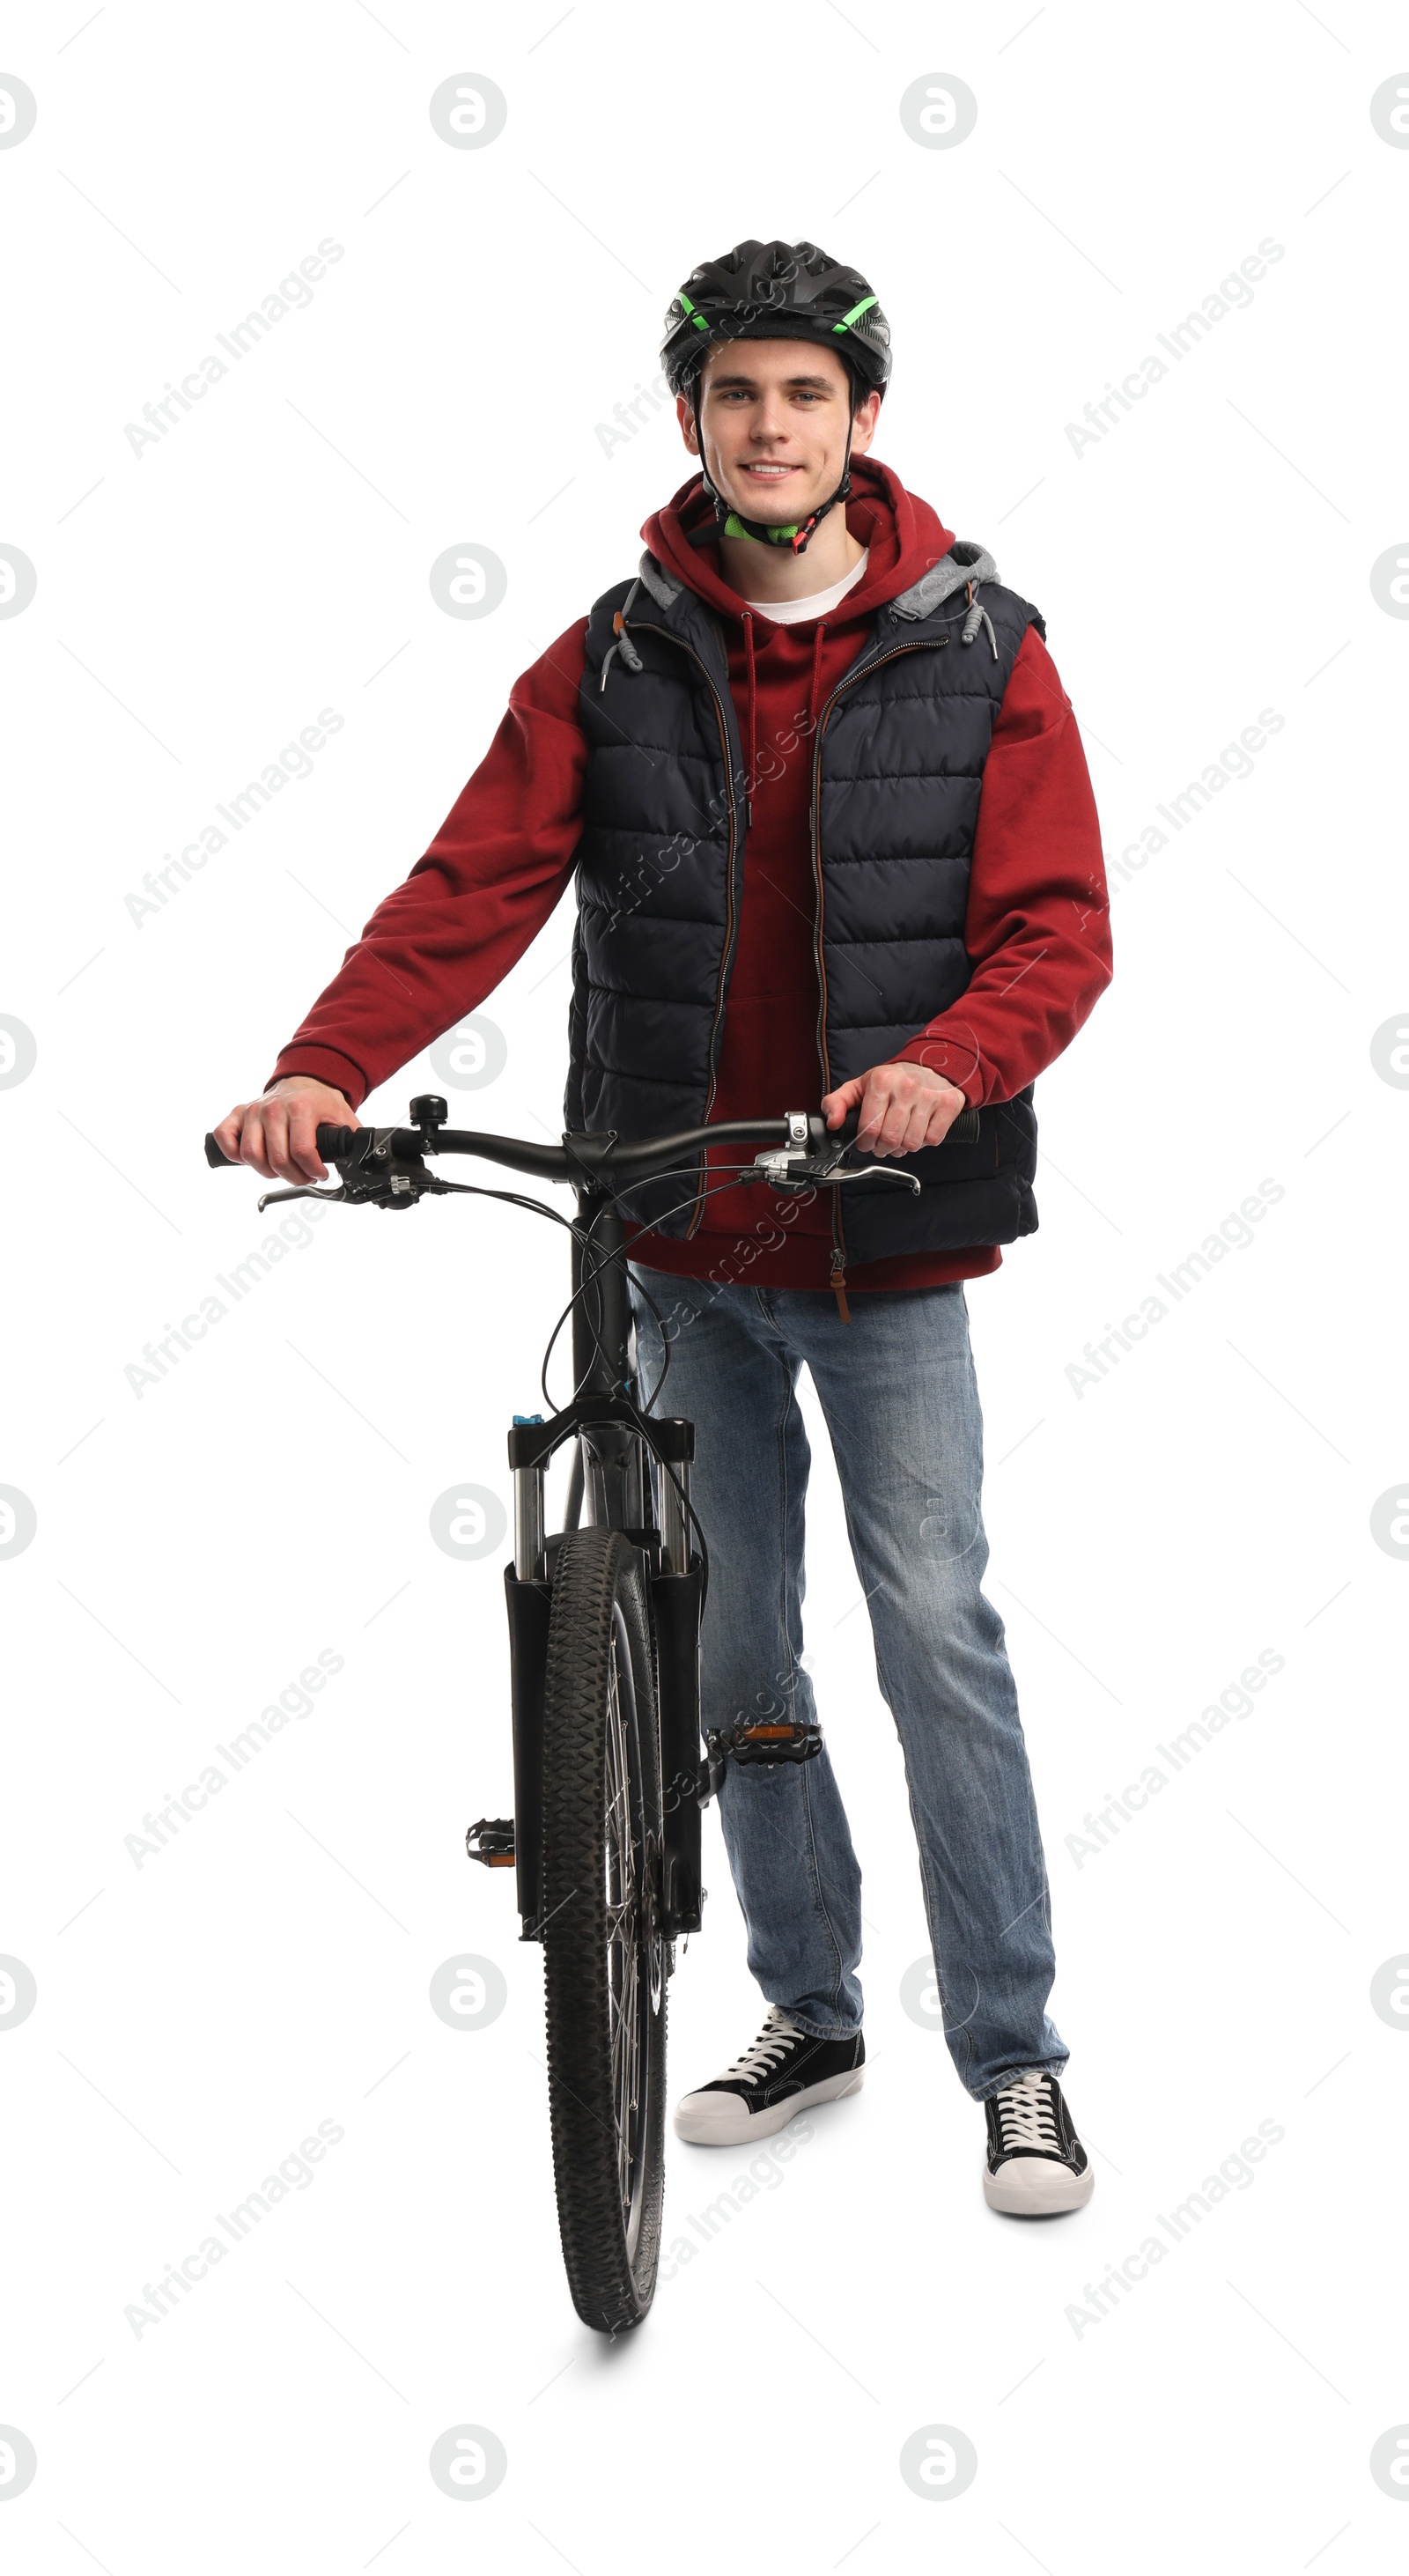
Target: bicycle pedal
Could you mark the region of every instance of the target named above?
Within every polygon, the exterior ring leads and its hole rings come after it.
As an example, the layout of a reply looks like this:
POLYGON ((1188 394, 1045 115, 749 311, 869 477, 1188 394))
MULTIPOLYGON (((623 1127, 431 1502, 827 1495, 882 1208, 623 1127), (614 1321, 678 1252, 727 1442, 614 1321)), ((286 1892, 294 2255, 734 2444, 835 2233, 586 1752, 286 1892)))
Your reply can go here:
POLYGON ((822 1750, 823 1739, 820 1727, 814 1722, 769 1720, 738 1723, 730 1732, 708 1738, 712 1749, 717 1742, 722 1754, 741 1764, 789 1762, 798 1763, 812 1759, 822 1750))
POLYGON ((481 1819, 467 1829, 465 1839, 468 1857, 492 1868, 514 1867, 516 1859, 514 1824, 512 1819, 481 1819))

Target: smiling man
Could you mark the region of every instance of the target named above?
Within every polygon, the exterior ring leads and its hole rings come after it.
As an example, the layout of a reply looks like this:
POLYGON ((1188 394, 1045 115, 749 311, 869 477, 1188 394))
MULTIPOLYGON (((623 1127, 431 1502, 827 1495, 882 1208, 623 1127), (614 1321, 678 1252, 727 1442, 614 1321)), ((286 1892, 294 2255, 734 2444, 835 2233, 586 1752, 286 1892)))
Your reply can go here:
MULTIPOLYGON (((891 365, 890 329, 866 280, 808 243, 748 242, 694 271, 668 313, 663 361, 697 473, 646 526, 642 561, 516 683, 500 733, 423 860, 380 908, 278 1062, 266 1092, 216 1129, 224 1151, 291 1182, 324 1175, 314 1137, 495 989, 576 877, 578 907, 566 1111, 568 1129, 638 1135, 821 1104, 833 1127, 857 1107, 862 1151, 907 1160, 918 1196, 873 1183, 759 1207, 723 1151, 676 1197, 659 1187, 632 1240, 642 1372, 654 1380, 670 1339, 672 1404, 697 1424, 696 1502, 712 1551, 702 1678, 707 1728, 770 1712, 814 1718, 802 1653, 803 1507, 810 1459, 795 1387, 806 1366, 827 1423, 884 1693, 902 1744, 946 2036, 962 2083, 987 2112, 984 2194, 996 2210, 1041 2215, 1083 2204, 1093 2179, 1058 2082, 1068 2052, 1046 2010, 1054 1969, 1045 1864, 1003 1625, 983 1592, 982 1430, 963 1288, 1035 1226, 1033 1081, 1072 1039, 1110 976, 1108 922, 1097 818, 1076 727, 1036 610, 870 453, 891 365), (980 1111, 978 1144, 946 1141, 966 1104, 980 1111)), ((677 2105, 678 2134, 701 2145, 753 2142, 863 2081, 860 1872, 826 1752, 804 1764, 730 1766, 720 1813, 767 2020, 741 2058, 677 2105)))

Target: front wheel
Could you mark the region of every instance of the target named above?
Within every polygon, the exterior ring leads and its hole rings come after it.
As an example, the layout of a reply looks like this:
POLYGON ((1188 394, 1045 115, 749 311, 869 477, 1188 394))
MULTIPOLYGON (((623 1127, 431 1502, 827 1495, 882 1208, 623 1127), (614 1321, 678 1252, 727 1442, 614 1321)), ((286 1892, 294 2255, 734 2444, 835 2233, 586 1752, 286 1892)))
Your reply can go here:
POLYGON ((666 1958, 659 1927, 659 1875, 662 1826, 658 1716, 649 1600, 638 1555, 619 1531, 594 1526, 563 1536, 554 1568, 544 1702, 544 1943, 549 2082, 555 2181, 564 2259, 576 2313, 591 2328, 612 2334, 641 2321, 652 2303, 659 2252, 664 2176, 666 1958))

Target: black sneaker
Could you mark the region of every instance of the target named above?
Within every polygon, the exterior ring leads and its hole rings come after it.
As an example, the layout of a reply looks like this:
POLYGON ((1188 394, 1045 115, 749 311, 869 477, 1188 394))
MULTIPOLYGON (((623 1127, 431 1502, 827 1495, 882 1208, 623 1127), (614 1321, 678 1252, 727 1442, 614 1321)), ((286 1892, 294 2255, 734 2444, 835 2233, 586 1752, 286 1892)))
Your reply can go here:
POLYGON ((1095 2180, 1055 2075, 1028 2070, 1017 2082, 985 2101, 988 2141, 983 2191, 989 2207, 1008 2215, 1047 2215, 1079 2209, 1091 2198, 1095 2180))
POLYGON ((862 2086, 865 2052, 861 2031, 841 2040, 817 2039, 798 2027, 779 2007, 773 2007, 756 2042, 720 2077, 681 2098, 674 2113, 675 2134, 688 2142, 705 2145, 736 2145, 773 2135, 805 2108, 856 2092, 862 2086))

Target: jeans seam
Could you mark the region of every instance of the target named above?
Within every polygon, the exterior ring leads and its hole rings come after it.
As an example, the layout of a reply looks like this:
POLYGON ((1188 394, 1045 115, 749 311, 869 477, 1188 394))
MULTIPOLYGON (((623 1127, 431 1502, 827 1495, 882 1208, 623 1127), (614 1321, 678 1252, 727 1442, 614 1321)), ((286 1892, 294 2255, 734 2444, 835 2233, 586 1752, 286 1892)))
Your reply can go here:
MULTIPOLYGON (((929 1854, 909 1779, 909 1759, 896 1717, 881 1646, 872 1629, 878 1677, 899 1738, 906 1775, 907 1800, 914 1832, 932 1953, 942 2011, 945 2006, 941 1946, 937 1927, 942 1919, 938 1887, 932 1879, 929 1854)), ((943 2033, 957 2072, 968 2090, 968 2071, 974 2060, 973 2040, 967 2019, 951 2030, 946 2021, 943 2033)))
POLYGON ((834 1981, 832 1990, 834 2009, 839 2011, 844 1970, 841 1948, 827 1904, 817 1854, 815 1828, 807 1769, 804 1765, 802 1783, 808 1837, 809 1871, 813 1885, 816 1903, 830 1943, 834 1964, 834 1981))
MULTIPOLYGON (((785 1361, 780 1357, 786 1391, 777 1429, 780 1482, 780 1593, 779 1597, 780 1629, 789 1658, 793 1654, 788 1617, 790 1590, 789 1578, 788 1511, 790 1495, 788 1468, 787 1435, 791 1413, 797 1409, 796 1391, 785 1361)), ((810 1786, 804 1765, 801 1782, 807 1826, 808 1864, 815 1904, 825 1930, 833 1958, 833 2009, 839 2011, 844 1970, 841 1946, 827 1906, 818 1862, 810 1786)))

